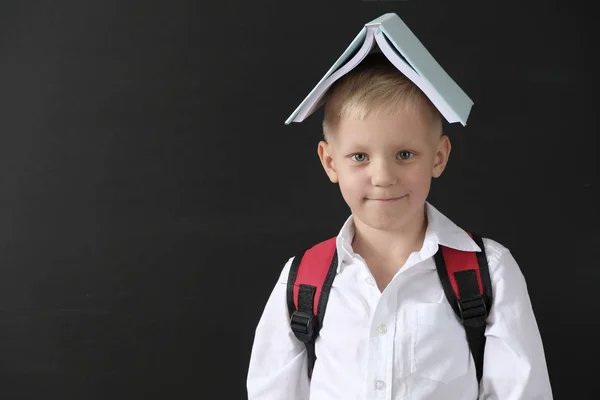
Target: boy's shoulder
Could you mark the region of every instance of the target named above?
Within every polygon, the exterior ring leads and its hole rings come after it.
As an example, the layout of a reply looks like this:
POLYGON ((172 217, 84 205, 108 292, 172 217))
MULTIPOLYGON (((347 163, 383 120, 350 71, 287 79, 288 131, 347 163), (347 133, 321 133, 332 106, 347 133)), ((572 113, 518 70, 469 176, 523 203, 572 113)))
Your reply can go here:
POLYGON ((498 262, 505 254, 510 253, 510 250, 505 246, 499 242, 491 238, 482 235, 483 244, 484 242, 485 251, 488 261, 490 265, 499 263, 498 262))
POLYGON ((493 239, 484 237, 483 238, 490 276, 492 283, 500 281, 513 282, 514 285, 517 282, 524 282, 525 278, 520 266, 509 248, 501 243, 493 239))
POLYGON ((278 282, 282 284, 287 284, 290 270, 292 264, 296 256, 292 256, 286 262, 281 270, 280 275, 278 279, 278 282))

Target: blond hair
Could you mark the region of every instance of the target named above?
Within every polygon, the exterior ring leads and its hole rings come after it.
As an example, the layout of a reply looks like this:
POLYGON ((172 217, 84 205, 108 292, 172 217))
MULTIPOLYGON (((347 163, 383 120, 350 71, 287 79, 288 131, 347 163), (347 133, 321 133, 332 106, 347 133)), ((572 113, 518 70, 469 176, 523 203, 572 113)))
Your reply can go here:
POLYGON ((324 117, 322 125, 324 138, 327 142, 336 130, 339 120, 344 117, 363 119, 368 115, 373 108, 377 108, 378 114, 393 115, 401 109, 406 110, 409 106, 412 110, 423 111, 431 118, 433 126, 441 132, 441 126, 442 122, 440 113, 423 92, 380 53, 371 53, 358 65, 348 73, 336 81, 324 96, 324 117))

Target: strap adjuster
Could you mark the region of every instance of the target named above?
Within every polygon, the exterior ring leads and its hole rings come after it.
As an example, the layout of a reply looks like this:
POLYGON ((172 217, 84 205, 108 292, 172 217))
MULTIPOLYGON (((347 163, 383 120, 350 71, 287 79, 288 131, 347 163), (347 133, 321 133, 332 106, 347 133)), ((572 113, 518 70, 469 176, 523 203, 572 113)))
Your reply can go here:
POLYGON ((291 321, 291 328, 297 338, 302 342, 306 343, 312 340, 314 336, 316 324, 316 320, 314 314, 301 311, 297 310, 292 314, 291 321))
POLYGON ((477 295, 467 299, 460 299, 457 301, 461 319, 464 325, 475 327, 480 327, 486 324, 487 314, 488 316, 487 308, 484 299, 481 295, 477 295))

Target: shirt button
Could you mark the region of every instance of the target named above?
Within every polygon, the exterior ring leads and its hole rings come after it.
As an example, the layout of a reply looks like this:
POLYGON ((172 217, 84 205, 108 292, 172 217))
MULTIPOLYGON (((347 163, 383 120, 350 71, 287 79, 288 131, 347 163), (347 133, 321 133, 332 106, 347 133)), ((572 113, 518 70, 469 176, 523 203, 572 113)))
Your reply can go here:
POLYGON ((375 383, 375 385, 376 389, 381 390, 385 388, 385 382, 381 380, 377 380, 375 383))
POLYGON ((380 324, 377 328, 378 332, 382 334, 385 334, 387 331, 387 326, 384 324, 380 324))
POLYGON ((375 284, 374 279, 370 277, 367 277, 366 279, 366 283, 372 286, 375 284))

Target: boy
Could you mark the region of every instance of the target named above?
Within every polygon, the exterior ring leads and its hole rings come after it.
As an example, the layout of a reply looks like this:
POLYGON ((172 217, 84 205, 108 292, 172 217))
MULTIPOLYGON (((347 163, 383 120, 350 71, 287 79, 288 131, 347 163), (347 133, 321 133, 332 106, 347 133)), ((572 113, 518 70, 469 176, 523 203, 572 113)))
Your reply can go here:
POLYGON ((380 54, 371 54, 364 61, 334 84, 326 94, 323 127, 325 139, 318 144, 318 153, 325 172, 333 183, 337 183, 351 213, 336 239, 338 264, 323 323, 315 345, 317 359, 310 379, 307 373, 307 357, 304 344, 293 335, 286 303, 286 285, 292 258, 286 264, 272 292, 256 330, 247 381, 248 400, 351 400, 356 399, 469 400, 473 399, 514 400, 550 400, 552 396, 542 343, 522 273, 509 250, 491 239, 484 239, 493 291, 493 304, 487 320, 483 375, 479 388, 474 365, 464 331, 445 296, 433 259, 440 245, 469 252, 481 250, 471 237, 426 201, 432 178, 440 177, 447 164, 451 148, 449 138, 442 133, 441 115, 425 95, 380 54))

